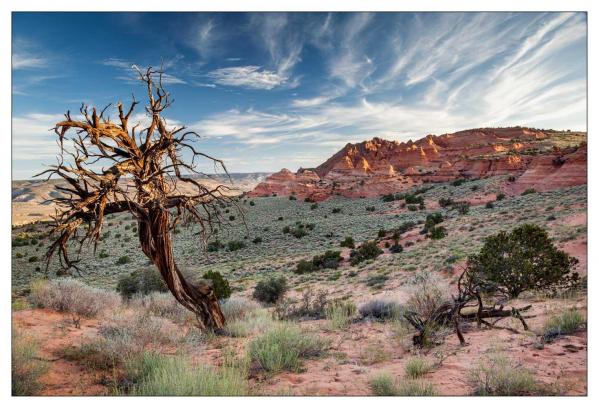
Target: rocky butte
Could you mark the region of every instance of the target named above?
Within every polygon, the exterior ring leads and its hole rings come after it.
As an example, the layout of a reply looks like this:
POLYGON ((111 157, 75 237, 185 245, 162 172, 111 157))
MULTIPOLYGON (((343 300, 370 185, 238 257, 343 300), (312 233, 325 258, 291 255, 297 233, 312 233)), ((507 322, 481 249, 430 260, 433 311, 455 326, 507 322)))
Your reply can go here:
POLYGON ((563 187, 587 184, 586 167, 587 157, 586 132, 557 131, 518 127, 506 128, 486 128, 466 130, 438 136, 430 135, 416 141, 398 142, 377 138, 355 144, 349 143, 338 152, 316 168, 307 169, 301 168, 296 172, 285 169, 271 175, 252 190, 249 196, 284 196, 294 194, 299 198, 311 201, 321 201, 335 195, 353 198, 377 196, 409 189, 413 186, 429 182, 443 182, 462 178, 472 179, 502 175, 513 175, 515 180, 508 188, 509 192, 517 194, 529 188, 541 191, 563 187))

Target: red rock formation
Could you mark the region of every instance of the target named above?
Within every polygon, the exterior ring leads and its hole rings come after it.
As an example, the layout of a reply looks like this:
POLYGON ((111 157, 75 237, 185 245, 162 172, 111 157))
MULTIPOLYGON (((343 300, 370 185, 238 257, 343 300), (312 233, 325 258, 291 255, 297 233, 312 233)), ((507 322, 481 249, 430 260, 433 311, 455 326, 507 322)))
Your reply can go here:
POLYGON ((319 202, 335 194, 350 197, 375 196, 405 190, 422 183, 447 181, 462 177, 477 178, 506 174, 523 175, 516 185, 521 190, 535 185, 539 190, 586 183, 586 147, 564 151, 554 149, 547 134, 538 130, 522 128, 492 128, 468 130, 439 136, 429 135, 419 140, 406 142, 388 141, 377 137, 357 144, 348 144, 322 164, 314 169, 301 169, 295 174, 286 169, 271 175, 251 192, 250 196, 288 195, 294 193, 301 198, 309 198, 319 202), (526 154, 534 150, 538 155, 526 154))

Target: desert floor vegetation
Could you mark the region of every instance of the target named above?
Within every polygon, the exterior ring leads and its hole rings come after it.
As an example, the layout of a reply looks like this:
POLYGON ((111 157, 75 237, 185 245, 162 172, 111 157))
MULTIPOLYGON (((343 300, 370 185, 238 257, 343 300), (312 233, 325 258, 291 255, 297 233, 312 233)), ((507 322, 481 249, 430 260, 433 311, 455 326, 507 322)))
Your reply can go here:
MULTIPOLYGON (((131 216, 109 214, 103 237, 98 243, 97 255, 82 252, 81 276, 64 277, 54 259, 45 274, 43 250, 50 241, 45 224, 39 223, 13 229, 13 317, 18 337, 28 328, 32 344, 22 349, 13 338, 13 378, 24 394, 44 393, 46 370, 58 370, 54 358, 67 363, 106 394, 137 395, 520 395, 586 394, 586 191, 584 186, 520 195, 510 193, 504 176, 457 183, 438 183, 410 192, 427 205, 410 212, 401 199, 335 197, 317 204, 283 197, 240 198, 235 202, 245 210, 244 221, 236 217, 229 228, 216 232, 206 252, 193 243, 198 227, 180 225, 173 237, 175 257, 191 281, 218 280, 223 296, 218 300, 227 324, 218 332, 198 330, 194 315, 171 297, 136 245, 131 216), (552 245, 580 261, 572 267, 581 279, 571 287, 530 288, 515 296, 483 293, 484 305, 501 304, 506 310, 531 304, 524 317, 530 329, 525 330, 515 316, 501 317, 491 329, 473 319, 458 319, 467 345, 459 345, 453 321, 427 326, 423 345, 413 343, 419 332, 404 317, 412 311, 425 320, 457 294, 458 279, 471 257, 481 253, 486 238, 530 224, 543 229, 552 245), (482 199, 463 212, 451 204, 486 196, 498 197, 488 209, 482 199), (560 362, 559 387, 549 386, 547 378, 555 379, 555 369, 545 363, 551 359, 560 362), (426 235, 437 226, 443 226, 446 234, 439 240, 426 235), (498 354, 487 351, 492 338, 504 346, 498 354), (39 348, 49 361, 32 358, 39 348), (462 379, 459 385, 449 382, 449 373, 462 379), (117 264, 122 256, 128 256, 127 264, 117 264), (290 232, 303 230, 298 239, 290 232)), ((49 393, 69 393, 65 389, 45 390, 49 393)), ((473 313, 476 308, 464 308, 464 314, 473 313)))

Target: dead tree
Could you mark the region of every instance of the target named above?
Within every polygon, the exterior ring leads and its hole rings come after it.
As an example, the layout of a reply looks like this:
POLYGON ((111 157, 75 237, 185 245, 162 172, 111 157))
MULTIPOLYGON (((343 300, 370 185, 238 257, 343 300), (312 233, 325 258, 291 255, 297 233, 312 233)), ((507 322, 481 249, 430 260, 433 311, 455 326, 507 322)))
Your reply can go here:
POLYGON ((530 305, 520 308, 512 307, 504 310, 504 304, 498 303, 491 306, 484 306, 482 291, 494 291, 489 282, 482 281, 478 275, 472 273, 472 271, 464 270, 458 279, 457 288, 457 294, 450 300, 439 305, 428 318, 424 319, 412 310, 404 312, 404 317, 418 332, 413 337, 413 344, 420 347, 425 346, 427 331, 432 330, 436 327, 441 326, 453 325, 455 331, 461 345, 465 345, 465 339, 460 327, 460 321, 476 321, 479 328, 483 325, 493 328, 498 321, 507 317, 514 317, 520 320, 523 326, 524 330, 528 330, 528 326, 521 313, 530 309, 530 305), (465 308, 475 309, 475 312, 463 313, 465 308), (486 320, 492 318, 497 319, 491 323, 486 320))
POLYGON ((168 128, 162 112, 172 104, 171 96, 162 86, 162 71, 149 68, 145 71, 136 69, 147 90, 148 104, 145 109, 149 120, 148 127, 129 123, 131 116, 139 102, 134 99, 126 110, 120 102, 116 105, 119 121, 112 122, 106 114, 109 105, 99 112, 82 105, 79 117, 74 117, 67 111, 64 120, 57 123, 54 129, 58 137, 60 152, 58 164, 45 171, 49 177, 56 176, 66 181, 66 187, 57 186, 64 196, 53 199, 57 206, 57 213, 53 220, 51 234, 56 238, 47 251, 48 265, 52 256, 58 252, 61 266, 66 269, 77 268, 77 260, 69 259, 68 244, 70 239, 79 241, 79 253, 84 243, 93 243, 95 251, 107 214, 131 213, 138 223, 138 235, 142 251, 158 269, 168 288, 178 302, 195 314, 201 328, 221 329, 225 320, 211 286, 207 283, 192 283, 183 275, 174 260, 171 233, 180 222, 199 224, 203 243, 212 230, 223 222, 219 208, 224 203, 236 203, 226 193, 227 187, 223 185, 211 188, 199 182, 195 175, 198 160, 207 160, 228 174, 223 162, 196 150, 194 140, 199 139, 198 134, 183 127, 168 128), (188 160, 183 159, 184 154, 188 155, 188 160))

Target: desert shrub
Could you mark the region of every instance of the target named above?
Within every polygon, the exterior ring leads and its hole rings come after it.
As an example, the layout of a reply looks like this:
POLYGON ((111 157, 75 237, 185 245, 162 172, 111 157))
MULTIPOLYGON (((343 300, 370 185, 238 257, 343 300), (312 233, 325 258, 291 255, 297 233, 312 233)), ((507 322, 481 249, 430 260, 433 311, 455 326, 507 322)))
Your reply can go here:
POLYGON ((497 201, 501 201, 501 200, 505 199, 506 195, 502 192, 497 194, 496 199, 497 201))
POLYGON ((81 282, 71 278, 59 278, 51 281, 37 281, 32 283, 29 298, 30 302, 35 306, 55 310, 61 312, 69 312, 84 317, 93 317, 108 309, 118 306, 120 302, 119 296, 113 292, 91 287, 81 282))
POLYGON ((149 349, 155 349, 161 346, 171 346, 178 343, 183 338, 184 334, 181 330, 174 330, 173 324, 166 319, 138 310, 116 313, 98 325, 98 338, 85 345, 94 357, 94 363, 106 367, 117 366, 149 349))
POLYGON ((143 295, 138 294, 131 299, 131 306, 143 309, 156 316, 163 317, 179 323, 184 323, 194 317, 193 313, 188 310, 179 303, 170 293, 154 292, 150 292, 149 294, 143 295))
POLYGON ((514 182, 516 181, 516 177, 512 175, 508 176, 507 180, 510 182, 514 182))
POLYGON ((376 208, 373 206, 367 206, 366 209, 367 212, 372 212, 376 211, 376 208))
POLYGON ((293 195, 290 195, 289 198, 289 200, 293 201, 297 200, 297 197, 293 195))
POLYGON ((369 381, 370 388, 376 396, 394 396, 398 395, 397 387, 394 378, 390 374, 386 373, 379 373, 371 378, 369 381))
POLYGON ((11 362, 11 373, 12 396, 30 396, 38 394, 42 388, 40 381, 40 377, 47 371, 47 365, 40 360, 38 354, 38 344, 30 338, 24 335, 20 328, 12 327, 11 362))
POLYGON ((325 309, 328 304, 327 292, 323 290, 315 292, 310 289, 308 289, 302 292, 302 296, 299 302, 286 298, 279 302, 275 306, 274 315, 280 320, 285 320, 303 318, 323 318, 325 315, 325 309))
POLYGON ((550 340, 558 336, 570 334, 574 333, 583 327, 587 323, 584 317, 581 313, 574 309, 569 309, 556 316, 553 316, 545 323, 543 331, 543 338, 546 340, 550 340))
POLYGON ((102 249, 99 254, 99 258, 108 258, 110 256, 106 251, 105 249, 102 249))
POLYGON ((425 223, 424 225, 423 232, 426 233, 433 228, 438 224, 443 222, 444 218, 442 214, 437 212, 438 213, 428 214, 426 217, 425 223))
POLYGON ((313 264, 310 260, 300 260, 296 266, 296 268, 294 272, 297 274, 302 274, 309 273, 315 271, 315 268, 313 264))
POLYGON ((332 211, 333 214, 341 213, 341 209, 339 208, 333 208, 332 211))
POLYGON ((442 304, 450 298, 442 283, 432 276, 427 275, 412 288, 411 294, 407 301, 407 308, 411 311, 417 313, 423 321, 431 317, 434 311, 442 304))
POLYGON ((124 255, 120 257, 119 257, 116 263, 118 265, 123 265, 131 262, 130 256, 124 255))
POLYGON ((323 254, 314 256, 311 261, 307 260, 300 260, 296 266, 295 273, 297 274, 301 274, 313 272, 317 270, 324 269, 335 269, 339 267, 339 263, 342 259, 339 251, 334 251, 328 250, 323 254))
POLYGON ((210 280, 212 283, 212 287, 215 295, 217 299, 224 299, 230 297, 232 291, 229 284, 229 281, 222 276, 219 272, 209 271, 204 273, 202 277, 204 279, 210 280))
POLYGON ((453 187, 454 186, 460 186, 468 180, 465 179, 456 179, 451 183, 453 187))
POLYGON ((291 227, 289 226, 285 226, 282 230, 283 233, 285 234, 289 234, 291 230, 291 227))
POLYGON ((310 209, 313 210, 317 209, 318 208, 318 204, 317 203, 313 203, 312 205, 311 203, 310 209))
POLYGON ((299 228, 293 228, 291 231, 291 235, 295 236, 294 237, 299 239, 309 234, 308 233, 304 228, 297 227, 299 228))
POLYGON ((453 206, 452 208, 462 215, 465 215, 469 213, 470 205, 468 202, 456 202, 453 206))
POLYGON ((484 245, 478 254, 469 257, 467 264, 468 271, 471 275, 498 285, 501 289, 514 298, 524 291, 535 289, 540 290, 554 290, 559 287, 570 286, 579 280, 578 274, 572 271, 573 266, 579 261, 563 251, 557 249, 549 237, 547 231, 540 227, 532 224, 525 224, 514 229, 509 233, 504 231, 488 237, 484 241, 484 245))
POLYGON ((408 205, 407 207, 409 211, 417 211, 418 209, 419 208, 415 205, 408 205))
POLYGON ((223 248, 224 248, 224 244, 222 244, 218 239, 213 241, 207 243, 207 244, 206 248, 207 252, 216 252, 223 248))
POLYGON ((471 370, 469 374, 470 379, 475 387, 474 395, 499 396, 516 396, 533 395, 537 392, 538 387, 530 371, 516 365, 506 357, 500 354, 493 354, 480 363, 471 370))
POLYGON ((383 320, 397 319, 403 314, 403 307, 398 303, 392 300, 382 299, 374 299, 359 306, 359 312, 362 317, 383 320))
POLYGON ((245 312, 243 316, 238 318, 227 321, 225 331, 227 335, 237 338, 244 337, 254 334, 263 333, 272 327, 276 324, 271 315, 266 309, 256 307, 245 312))
POLYGON ((386 282, 389 278, 387 275, 380 273, 376 273, 378 274, 372 274, 367 277, 365 281, 366 285, 372 287, 378 288, 382 288, 386 282))
POLYGON ((236 215, 230 215, 229 217, 229 221, 234 221, 236 217, 234 216, 236 215))
POLYGON ((418 357, 413 357, 408 360, 405 365, 404 369, 407 377, 414 379, 419 378, 423 376, 431 370, 432 366, 427 360, 422 357, 416 356, 418 357))
POLYGON ((434 226, 430 228, 429 228, 427 236, 430 238, 435 240, 444 238, 446 235, 446 231, 445 227, 441 226, 434 226))
POLYGON ((437 392, 435 391, 434 386, 430 383, 425 381, 413 380, 404 380, 398 384, 396 389, 397 391, 397 396, 436 396, 437 392))
POLYGON ((126 299, 131 298, 132 295, 139 293, 144 294, 148 294, 152 292, 166 292, 168 289, 161 275, 156 268, 152 267, 153 268, 146 268, 134 271, 128 274, 121 275, 117 283, 116 291, 122 295, 126 299))
POLYGON ((313 266, 317 269, 335 269, 339 267, 339 263, 342 259, 339 251, 335 251, 327 250, 324 254, 320 255, 313 256, 312 262, 313 266))
POLYGON ((351 249, 355 248, 355 243, 353 237, 349 236, 347 236, 342 242, 341 240, 340 246, 343 247, 351 248, 351 249))
POLYGON ((356 265, 368 259, 374 259, 384 252, 377 246, 376 241, 368 241, 363 243, 360 247, 351 251, 350 256, 350 261, 351 265, 356 265))
POLYGON ((537 191, 533 188, 529 188, 525 190, 521 193, 522 196, 536 193, 537 191))
POLYGON ((338 330, 346 327, 350 323, 351 319, 356 313, 357 309, 355 304, 349 301, 336 300, 328 304, 325 309, 325 315, 328 320, 330 320, 330 327, 334 330, 338 330))
POLYGON ((383 195, 379 198, 384 202, 390 202, 400 199, 398 198, 397 198, 395 194, 391 193, 383 195))
POLYGON ((395 254, 403 252, 403 247, 399 242, 398 240, 395 240, 394 244, 389 247, 389 251, 392 253, 396 253, 395 254))
POLYGON ((407 194, 404 196, 404 200, 406 204, 424 204, 424 200, 422 196, 414 194, 407 194))
POLYGON ((244 318, 248 314, 253 312, 259 308, 259 305, 255 302, 251 300, 243 298, 237 297, 231 297, 221 301, 220 307, 223 313, 227 322, 244 318))
POLYGON ((246 246, 244 242, 239 240, 228 241, 227 247, 229 251, 235 251, 243 249, 246 246))
POLYGON ((249 204, 251 206, 255 206, 255 202, 254 201, 250 201, 249 204))
POLYGON ((256 237, 251 241, 255 244, 259 244, 263 242, 263 241, 262 237, 256 237))
POLYGON ((249 385, 244 371, 231 367, 214 368, 203 366, 194 366, 187 356, 165 356, 150 352, 144 352, 127 362, 125 369, 125 376, 132 385, 124 391, 129 395, 148 396, 232 396, 249 395, 249 385))
POLYGON ((253 293, 253 298, 259 301, 264 303, 271 304, 277 302, 284 294, 288 289, 287 285, 287 281, 285 277, 270 277, 260 281, 256 286, 253 293))
POLYGON ((381 228, 380 230, 379 228, 378 235, 377 233, 378 237, 379 238, 383 238, 385 237, 387 232, 386 231, 386 230, 381 228))
POLYGON ((38 261, 39 260, 38 256, 31 256, 28 260, 29 263, 33 263, 38 261))
POLYGON ((485 204, 485 208, 488 209, 493 209, 494 207, 494 206, 493 202, 488 202, 485 204))
POLYGON ((249 347, 249 352, 252 359, 258 363, 263 370, 270 372, 278 372, 286 370, 293 371, 298 371, 301 367, 300 359, 321 356, 328 347, 329 343, 324 339, 313 334, 307 333, 298 326, 293 324, 283 323, 274 327, 252 341, 249 347))
POLYGON ((438 201, 439 205, 443 208, 448 207, 453 205, 454 203, 453 199, 449 198, 440 198, 438 201))

